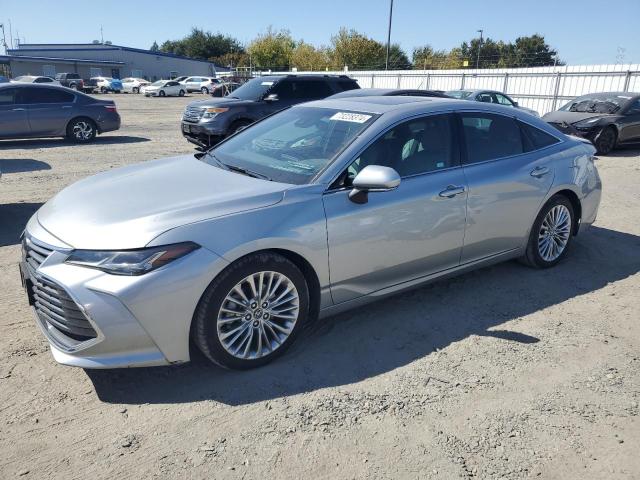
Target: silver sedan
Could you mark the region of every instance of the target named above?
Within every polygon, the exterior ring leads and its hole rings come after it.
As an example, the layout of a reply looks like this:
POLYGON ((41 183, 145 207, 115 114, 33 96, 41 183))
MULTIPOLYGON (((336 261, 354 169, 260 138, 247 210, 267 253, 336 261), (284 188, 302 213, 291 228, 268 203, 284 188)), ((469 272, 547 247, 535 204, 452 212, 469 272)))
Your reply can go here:
POLYGON ((87 368, 107 368, 187 363, 191 340, 213 363, 240 370, 261 365, 284 353, 307 323, 442 277, 518 257, 531 267, 550 268, 565 258, 576 235, 594 222, 600 201, 601 182, 593 161, 594 146, 563 134, 533 116, 508 107, 449 99, 408 97, 365 97, 319 101, 295 106, 252 125, 205 153, 148 162, 102 173, 80 181, 57 194, 31 218, 24 233, 21 272, 39 326, 49 341, 54 358, 60 363, 87 368))

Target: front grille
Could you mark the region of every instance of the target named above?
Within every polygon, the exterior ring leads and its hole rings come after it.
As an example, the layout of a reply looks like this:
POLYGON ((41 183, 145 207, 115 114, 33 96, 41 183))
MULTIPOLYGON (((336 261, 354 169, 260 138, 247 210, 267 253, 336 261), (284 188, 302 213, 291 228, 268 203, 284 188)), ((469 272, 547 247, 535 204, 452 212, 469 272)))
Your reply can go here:
POLYGON ((63 287, 48 279, 41 277, 32 277, 31 280, 33 284, 32 288, 35 302, 34 306, 40 319, 58 330, 65 335, 77 341, 83 341, 95 338, 97 335, 87 318, 79 307, 72 299, 63 287))
POLYGON ((195 107, 188 106, 185 110, 183 116, 183 120, 190 122, 198 122, 202 116, 203 112, 203 108, 195 107))
POLYGON ((36 271, 54 250, 32 238, 25 235, 22 243, 24 263, 26 270, 25 274, 28 279, 33 295, 33 304, 39 319, 49 327, 52 327, 67 337, 80 342, 98 337, 96 332, 81 309, 70 296, 63 287, 51 280, 38 275, 36 271))
POLYGON ((53 251, 53 249, 25 236, 22 243, 24 259, 29 272, 29 277, 33 277, 38 268, 53 251))

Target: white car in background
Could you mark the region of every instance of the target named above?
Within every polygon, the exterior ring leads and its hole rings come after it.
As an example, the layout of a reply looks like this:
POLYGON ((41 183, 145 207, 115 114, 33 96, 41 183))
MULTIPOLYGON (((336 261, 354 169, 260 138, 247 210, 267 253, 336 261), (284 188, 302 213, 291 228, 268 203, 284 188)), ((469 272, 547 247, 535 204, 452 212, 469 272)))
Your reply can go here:
POLYGON ((134 94, 140 93, 142 87, 147 86, 151 84, 151 82, 141 78, 127 77, 122 80, 123 92, 130 93, 136 93, 134 94))
POLYGON ((11 83, 32 83, 52 85, 62 85, 58 81, 50 77, 44 76, 36 76, 26 75, 24 76, 19 76, 11 80, 11 83))
POLYGON ((162 97, 167 96, 185 96, 185 86, 173 80, 159 80, 151 84, 140 88, 140 92, 147 96, 158 96, 162 97))
POLYGON ((209 94, 221 80, 211 77, 191 76, 180 82, 186 89, 187 92, 200 92, 204 94, 209 94))

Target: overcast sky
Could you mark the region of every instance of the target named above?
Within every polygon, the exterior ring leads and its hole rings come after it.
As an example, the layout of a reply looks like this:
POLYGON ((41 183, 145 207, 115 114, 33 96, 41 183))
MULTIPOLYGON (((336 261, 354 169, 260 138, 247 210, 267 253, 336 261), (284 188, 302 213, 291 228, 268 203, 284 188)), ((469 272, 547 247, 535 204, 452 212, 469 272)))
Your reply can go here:
MULTIPOLYGON (((389 0, 246 0, 232 1, 224 0, 185 2, 174 0, 110 0, 106 2, 84 2, 80 0, 0 0, 0 22, 5 24, 6 37, 9 44, 9 20, 11 20, 14 39, 18 35, 28 43, 87 43, 100 38, 100 25, 104 31, 104 39, 119 45, 147 48, 155 41, 181 38, 194 26, 231 35, 245 43, 270 26, 289 29, 293 36, 317 45, 328 44, 331 36, 342 26, 355 29, 381 41, 386 41, 389 0)), ((481 28, 494 40, 513 41, 517 36, 539 33, 560 53, 560 57, 570 64, 611 63, 640 63, 640 0, 617 0, 613 2, 590 0, 460 0, 454 1, 394 0, 392 41, 400 43, 410 56, 413 47, 428 44, 438 49, 449 49, 477 35, 476 31, 481 28)))

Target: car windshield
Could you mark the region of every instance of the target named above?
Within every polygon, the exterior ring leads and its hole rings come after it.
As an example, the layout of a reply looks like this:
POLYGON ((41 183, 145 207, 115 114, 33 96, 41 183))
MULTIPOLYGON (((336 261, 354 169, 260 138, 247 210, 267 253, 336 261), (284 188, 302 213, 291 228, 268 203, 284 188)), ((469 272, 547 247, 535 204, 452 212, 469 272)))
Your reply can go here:
POLYGON ((14 78, 15 81, 26 81, 30 79, 32 77, 23 76, 19 76, 14 78))
POLYGON ((226 141, 210 151, 202 159, 212 165, 223 164, 230 168, 279 182, 294 184, 304 184, 309 182, 322 170, 331 163, 336 156, 377 118, 374 114, 324 108, 294 107, 269 117, 226 141))
POLYGON ((276 80, 268 77, 258 78, 250 80, 233 92, 233 94, 229 97, 245 100, 253 100, 255 101, 261 99, 264 95, 274 84, 276 80))
POLYGON ((564 111, 577 112, 602 113, 609 114, 614 113, 624 106, 631 98, 631 96, 614 94, 592 94, 579 97, 564 105, 560 110, 564 111))
POLYGON ((155 86, 162 86, 164 85, 166 81, 162 80, 161 80, 154 82, 150 85, 155 86))
POLYGON ((471 94, 472 92, 470 91, 458 90, 453 90, 445 92, 448 96, 459 99, 464 99, 468 98, 471 94))

